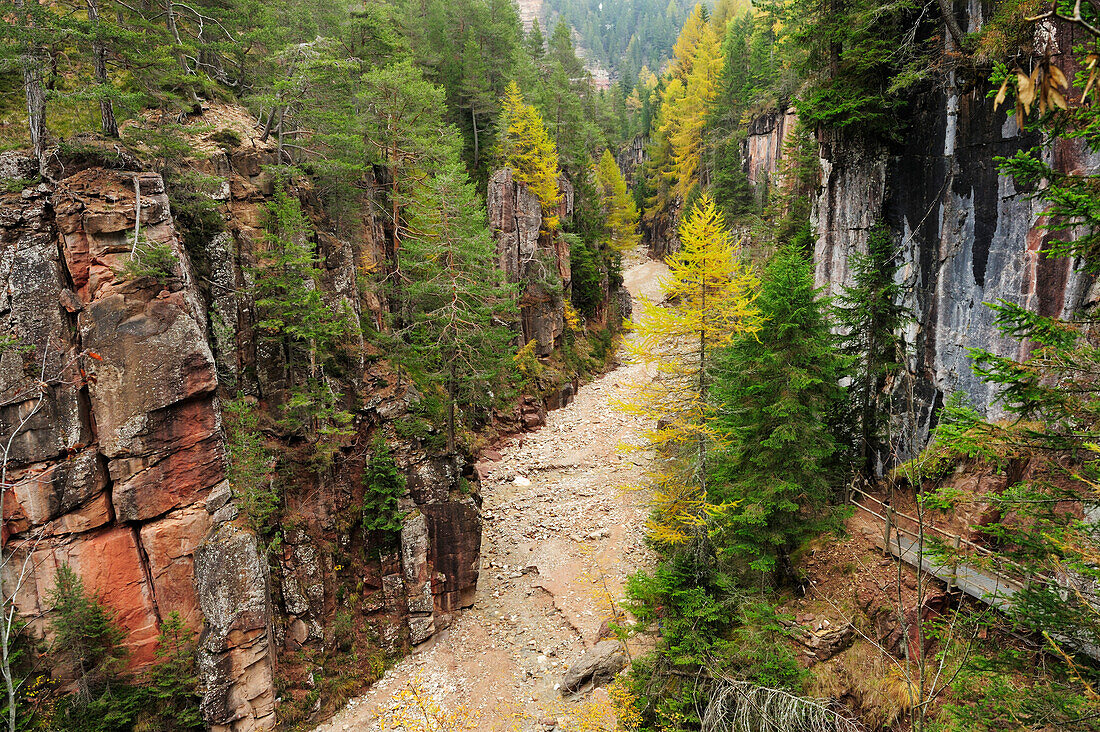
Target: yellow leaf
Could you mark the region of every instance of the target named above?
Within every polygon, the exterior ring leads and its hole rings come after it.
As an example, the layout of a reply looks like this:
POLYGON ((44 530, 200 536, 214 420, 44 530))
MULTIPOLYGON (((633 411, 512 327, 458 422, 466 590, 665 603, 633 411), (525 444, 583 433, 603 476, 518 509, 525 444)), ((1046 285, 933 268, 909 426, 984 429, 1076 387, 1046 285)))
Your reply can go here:
POLYGON ((1091 70, 1096 68, 1098 60, 1100 60, 1100 55, 1094 53, 1090 53, 1086 58, 1086 68, 1091 70))
POLYGON ((1057 107, 1068 111, 1068 105, 1066 100, 1062 93, 1052 87, 1049 91, 1051 102, 1051 107, 1057 107))
POLYGON ((1017 69, 1017 97, 1019 101, 1023 106, 1025 114, 1030 113, 1030 109, 1035 97, 1035 90, 1034 79, 1019 69, 1017 69))
POLYGON ((1081 101, 1083 103, 1094 85, 1096 80, 1097 72, 1096 68, 1092 68, 1090 75, 1085 88, 1082 94, 1081 101))
POLYGON ((1009 77, 1006 77, 999 90, 994 101, 993 110, 996 111, 1000 105, 1005 100, 1007 93, 1007 89, 1009 81, 1009 77))
POLYGON ((1057 66, 1052 63, 1048 65, 1048 70, 1051 77, 1058 85, 1064 89, 1069 86, 1068 80, 1063 71, 1057 66))

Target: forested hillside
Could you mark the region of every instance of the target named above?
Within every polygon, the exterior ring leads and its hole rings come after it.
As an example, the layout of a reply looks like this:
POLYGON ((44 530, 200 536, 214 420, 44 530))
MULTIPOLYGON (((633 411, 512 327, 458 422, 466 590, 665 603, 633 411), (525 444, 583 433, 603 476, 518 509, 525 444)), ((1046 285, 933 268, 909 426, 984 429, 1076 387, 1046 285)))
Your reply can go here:
POLYGON ((1093 1, 723 0, 717 3, 545 0, 544 19, 525 28, 514 0, 370 0, 366 2, 11 0, 0 24, 0 715, 7 730, 312 730, 341 710, 331 729, 796 732, 1100 729, 1100 535, 1096 521, 1100 352, 1097 347, 1100 6, 1093 1), (586 59, 617 72, 609 90, 594 84, 586 59))

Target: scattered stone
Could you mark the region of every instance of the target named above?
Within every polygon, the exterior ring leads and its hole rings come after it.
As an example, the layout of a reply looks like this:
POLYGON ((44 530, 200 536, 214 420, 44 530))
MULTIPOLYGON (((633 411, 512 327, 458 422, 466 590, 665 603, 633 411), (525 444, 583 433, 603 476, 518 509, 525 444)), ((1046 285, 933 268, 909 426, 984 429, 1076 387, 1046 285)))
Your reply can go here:
POLYGON ((598 643, 569 667, 564 676, 560 685, 563 696, 578 692, 587 684, 598 686, 608 683, 614 679, 615 675, 628 664, 618 641, 606 640, 598 643))

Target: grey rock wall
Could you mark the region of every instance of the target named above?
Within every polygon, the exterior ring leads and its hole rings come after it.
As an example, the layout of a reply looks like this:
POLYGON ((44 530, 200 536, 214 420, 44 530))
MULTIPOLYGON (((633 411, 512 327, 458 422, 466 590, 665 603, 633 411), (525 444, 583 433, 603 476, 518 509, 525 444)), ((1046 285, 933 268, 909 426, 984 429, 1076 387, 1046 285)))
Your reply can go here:
MULTIPOLYGON (((914 376, 916 445, 923 445, 940 405, 954 391, 963 391, 978 410, 995 419, 1005 416, 994 389, 972 374, 971 347, 1019 358, 1028 346, 1002 337, 994 326, 992 311, 983 303, 1007 300, 1048 316, 1067 316, 1090 301, 1091 280, 1071 260, 1045 258, 1051 236, 1042 229, 1042 207, 999 171, 994 158, 1045 143, 1045 158, 1059 170, 1094 173, 1100 170, 1100 156, 1088 153, 1080 144, 1061 140, 1052 145, 1033 134, 1021 132, 1006 108, 993 112, 987 78, 966 81, 950 77, 946 88, 921 92, 910 101, 906 138, 891 146, 857 137, 841 138, 828 133, 819 133, 822 179, 811 217, 818 236, 814 252, 816 283, 826 295, 837 295, 851 280, 851 254, 866 251, 867 234, 876 221, 885 221, 894 234, 905 303, 915 317, 905 336, 911 351, 908 370, 914 376)), ((768 119, 752 127, 745 149, 748 170, 775 170, 774 153, 783 129, 768 119)), ((1056 62, 1070 73, 1074 62, 1065 51, 1085 40, 1063 25, 1037 41, 1049 45, 1056 62)), ((983 4, 974 0, 967 5, 967 22, 973 31, 983 22, 983 4)), ((899 434, 912 436, 912 416, 901 406, 895 417, 899 434)), ((912 439, 905 436, 895 447, 903 458, 911 452, 912 439)))

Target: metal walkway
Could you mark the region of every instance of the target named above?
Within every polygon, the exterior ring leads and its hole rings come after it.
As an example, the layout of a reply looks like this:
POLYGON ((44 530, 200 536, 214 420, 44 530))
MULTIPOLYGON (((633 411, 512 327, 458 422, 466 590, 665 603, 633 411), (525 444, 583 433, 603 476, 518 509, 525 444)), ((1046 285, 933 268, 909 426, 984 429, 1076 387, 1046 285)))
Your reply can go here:
MULTIPOLYGON (((932 538, 958 549, 963 548, 1006 564, 1012 564, 987 549, 954 534, 950 534, 931 525, 923 524, 924 536, 914 530, 901 525, 901 519, 917 526, 922 526, 916 518, 896 511, 890 506, 855 488, 853 492, 860 495, 859 501, 853 494, 851 502, 854 507, 877 520, 884 529, 879 543, 893 556, 903 562, 945 582, 949 590, 956 589, 1001 611, 1010 611, 1014 596, 1024 588, 1024 582, 992 569, 962 562, 939 562, 930 553, 932 538)), ((1057 634, 1051 634, 1054 639, 1096 660, 1100 660, 1100 647, 1057 634)), ((1025 575, 1020 567, 1019 577, 1025 575)))

